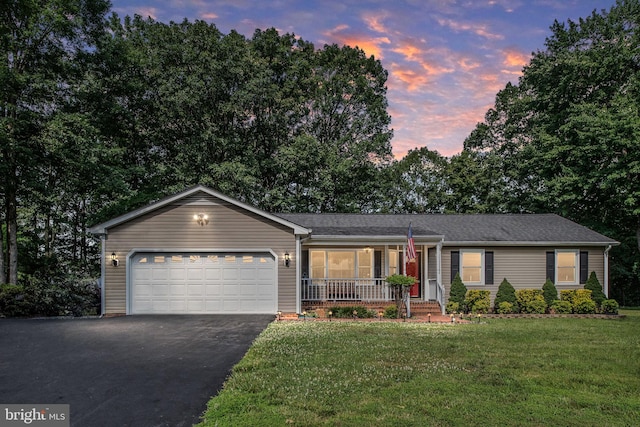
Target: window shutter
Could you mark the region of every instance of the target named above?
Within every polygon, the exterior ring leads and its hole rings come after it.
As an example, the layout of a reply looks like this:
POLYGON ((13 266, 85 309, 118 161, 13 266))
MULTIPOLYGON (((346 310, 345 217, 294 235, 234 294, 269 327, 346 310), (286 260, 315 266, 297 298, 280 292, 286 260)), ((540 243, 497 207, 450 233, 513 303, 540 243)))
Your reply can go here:
POLYGON ((377 278, 381 278, 382 276, 382 251, 375 250, 374 255, 374 277, 377 278))
POLYGON ((485 251, 485 285, 494 285, 494 252, 490 251, 490 252, 485 251))
POLYGON ((302 250, 301 255, 301 272, 302 278, 309 278, 309 251, 307 250, 302 250))
POLYGON ((555 283, 555 253, 556 252, 550 251, 546 253, 546 278, 550 280, 555 283))
POLYGON ((586 284, 588 277, 588 252, 586 251, 582 251, 581 250, 579 259, 580 265, 580 284, 586 284))
POLYGON ((451 281, 452 283, 457 273, 459 273, 460 269, 460 255, 459 251, 452 251, 451 254, 451 281))

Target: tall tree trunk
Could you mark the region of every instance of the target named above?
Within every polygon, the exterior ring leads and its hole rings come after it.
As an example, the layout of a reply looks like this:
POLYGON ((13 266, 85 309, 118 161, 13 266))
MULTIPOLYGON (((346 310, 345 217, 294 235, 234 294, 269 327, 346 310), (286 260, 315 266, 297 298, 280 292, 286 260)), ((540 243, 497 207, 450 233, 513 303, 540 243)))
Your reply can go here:
POLYGON ((18 256, 17 233, 17 196, 16 183, 17 179, 14 167, 7 178, 7 184, 5 198, 6 206, 7 224, 8 258, 8 282, 12 284, 17 284, 18 280, 18 256))
POLYGON ((5 284, 6 282, 5 262, 4 247, 4 232, 1 221, 0 224, 0 285, 5 284))

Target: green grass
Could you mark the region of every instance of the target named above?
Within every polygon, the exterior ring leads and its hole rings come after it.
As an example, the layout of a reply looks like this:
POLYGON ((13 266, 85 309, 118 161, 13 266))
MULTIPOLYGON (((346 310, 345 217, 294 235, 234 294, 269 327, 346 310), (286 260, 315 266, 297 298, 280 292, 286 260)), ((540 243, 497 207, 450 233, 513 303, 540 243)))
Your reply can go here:
POLYGON ((236 365, 223 390, 209 402, 202 426, 497 426, 640 426, 640 311, 625 311, 626 318, 614 320, 557 318, 547 319, 488 319, 479 324, 430 324, 366 322, 284 322, 271 324, 258 338, 242 361, 236 365))

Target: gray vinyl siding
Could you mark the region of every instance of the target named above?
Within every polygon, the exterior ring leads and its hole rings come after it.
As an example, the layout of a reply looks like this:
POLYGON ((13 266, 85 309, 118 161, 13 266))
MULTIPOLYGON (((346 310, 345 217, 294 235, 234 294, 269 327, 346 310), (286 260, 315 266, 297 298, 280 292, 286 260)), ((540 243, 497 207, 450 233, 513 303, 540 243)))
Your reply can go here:
MULTIPOLYGON (((560 249, 553 247, 486 247, 482 248, 474 247, 444 247, 442 251, 442 278, 445 289, 446 300, 448 300, 451 280, 451 252, 467 249, 481 249, 494 252, 494 285, 467 285, 467 289, 485 289, 491 292, 492 302, 501 282, 505 278, 517 289, 531 288, 536 289, 541 289, 546 279, 546 252, 560 249)), ((600 283, 604 284, 604 248, 586 248, 582 247, 568 248, 561 249, 572 249, 589 252, 588 261, 588 273, 595 271, 600 283)), ((583 288, 583 285, 556 285, 558 292, 563 289, 576 289, 583 288)))
POLYGON ((295 238, 291 229, 203 193, 197 193, 172 205, 163 207, 110 229, 106 239, 105 307, 106 314, 122 314, 126 312, 126 256, 132 249, 200 249, 204 250, 269 249, 277 255, 278 275, 278 310, 285 312, 296 312, 296 286, 295 282, 296 262, 295 238), (194 214, 203 213, 208 214, 209 222, 206 226, 199 226, 193 219, 194 214), (118 267, 112 267, 109 258, 112 252, 116 253, 120 262, 118 267), (291 255, 290 267, 284 266, 283 258, 285 251, 291 255))
POLYGON ((428 274, 427 280, 437 279, 437 248, 428 248, 427 271, 427 276, 428 274))

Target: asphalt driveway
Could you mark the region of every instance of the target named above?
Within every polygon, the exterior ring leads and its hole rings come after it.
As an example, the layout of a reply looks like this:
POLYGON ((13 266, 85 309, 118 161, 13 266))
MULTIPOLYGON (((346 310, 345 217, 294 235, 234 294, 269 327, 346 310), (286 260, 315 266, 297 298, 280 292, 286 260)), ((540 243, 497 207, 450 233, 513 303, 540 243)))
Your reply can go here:
POLYGON ((220 390, 231 369, 244 355, 253 341, 274 317, 267 315, 243 315, 173 316, 134 316, 100 319, 0 319, 0 404, 70 404, 71 426, 190 426, 198 422, 208 400, 220 390))

